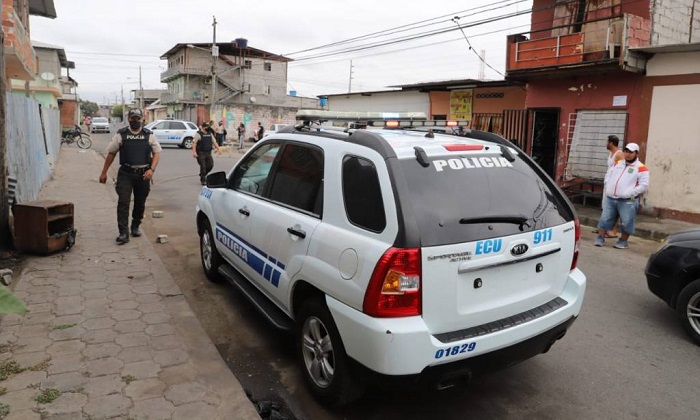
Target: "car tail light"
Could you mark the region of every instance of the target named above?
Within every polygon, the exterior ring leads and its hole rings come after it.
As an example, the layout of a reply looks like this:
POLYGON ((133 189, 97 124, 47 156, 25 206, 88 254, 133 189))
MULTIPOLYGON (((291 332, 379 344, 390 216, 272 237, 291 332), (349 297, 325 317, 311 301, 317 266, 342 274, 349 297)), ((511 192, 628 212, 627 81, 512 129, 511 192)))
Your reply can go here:
POLYGON ((575 225, 575 243, 574 252, 571 265, 572 272, 577 266, 578 259, 579 255, 579 250, 581 234, 581 229, 579 219, 575 219, 574 223, 575 225))
POLYGON ((419 248, 402 249, 396 248, 389 248, 380 259, 375 268, 366 291, 363 304, 363 312, 368 315, 381 318, 414 316, 421 314, 421 254, 419 248))

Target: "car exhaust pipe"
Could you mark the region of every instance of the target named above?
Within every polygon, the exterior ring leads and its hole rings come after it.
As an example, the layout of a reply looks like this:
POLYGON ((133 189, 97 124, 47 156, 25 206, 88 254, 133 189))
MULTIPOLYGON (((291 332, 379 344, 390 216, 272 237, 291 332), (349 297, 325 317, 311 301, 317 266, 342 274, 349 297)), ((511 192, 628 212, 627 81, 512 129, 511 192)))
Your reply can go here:
POLYGON ((450 376, 441 380, 436 383, 435 388, 436 390, 440 391, 459 386, 468 384, 470 381, 472 376, 470 372, 466 372, 459 374, 450 376))

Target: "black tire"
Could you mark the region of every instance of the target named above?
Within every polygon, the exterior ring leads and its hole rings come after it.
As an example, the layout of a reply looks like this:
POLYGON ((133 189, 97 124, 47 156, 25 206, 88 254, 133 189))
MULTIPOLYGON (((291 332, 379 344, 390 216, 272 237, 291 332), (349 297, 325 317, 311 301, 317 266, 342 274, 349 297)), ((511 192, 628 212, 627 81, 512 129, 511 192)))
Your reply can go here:
POLYGON ((212 282, 217 283, 221 281, 222 277, 218 270, 219 267, 225 262, 216 248, 212 231, 209 221, 204 221, 205 224, 204 228, 200 234, 200 256, 204 272, 208 280, 212 282))
POLYGON ((700 345, 700 278, 687 285, 681 292, 678 298, 676 308, 677 312, 682 318, 683 327, 696 344, 700 345))
POLYGON ((193 140, 193 138, 189 137, 188 137, 184 139, 180 146, 182 148, 191 149, 193 140))
POLYGON ((322 298, 316 297, 303 302, 298 315, 295 336, 297 348, 298 360, 304 377, 312 393, 321 403, 331 406, 338 406, 346 404, 362 396, 365 387, 363 381, 352 373, 342 341, 330 312, 322 298))
POLYGON ((82 149, 87 149, 91 147, 92 143, 91 139, 88 135, 81 134, 76 140, 78 147, 82 149))

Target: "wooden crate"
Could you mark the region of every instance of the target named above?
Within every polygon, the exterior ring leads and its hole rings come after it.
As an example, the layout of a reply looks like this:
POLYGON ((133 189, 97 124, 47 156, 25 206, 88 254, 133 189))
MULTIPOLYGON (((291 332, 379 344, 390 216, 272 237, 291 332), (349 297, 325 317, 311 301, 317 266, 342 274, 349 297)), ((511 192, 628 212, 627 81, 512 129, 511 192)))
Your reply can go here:
POLYGON ((15 248, 22 252, 40 254, 44 255, 67 248, 68 232, 74 228, 74 203, 48 200, 42 200, 14 205, 13 209, 14 219, 14 240, 15 248))

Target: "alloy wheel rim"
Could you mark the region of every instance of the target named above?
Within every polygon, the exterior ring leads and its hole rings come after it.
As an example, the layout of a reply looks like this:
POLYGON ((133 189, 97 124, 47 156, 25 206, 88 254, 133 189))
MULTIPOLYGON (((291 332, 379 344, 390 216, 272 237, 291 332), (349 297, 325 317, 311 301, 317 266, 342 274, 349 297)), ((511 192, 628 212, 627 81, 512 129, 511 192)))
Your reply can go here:
POLYGON ((689 299, 686 310, 689 323, 698 335, 700 335, 700 292, 697 292, 689 299))
POLYGON ((333 380, 335 367, 335 361, 333 347, 330 335, 322 321, 316 317, 309 317, 305 322, 302 331, 302 349, 304 361, 307 371, 315 384, 322 388, 326 388, 330 386, 333 380))
POLYGON ((211 263, 212 247, 209 232, 205 230, 202 237, 202 259, 204 263, 206 270, 211 270, 211 263))

